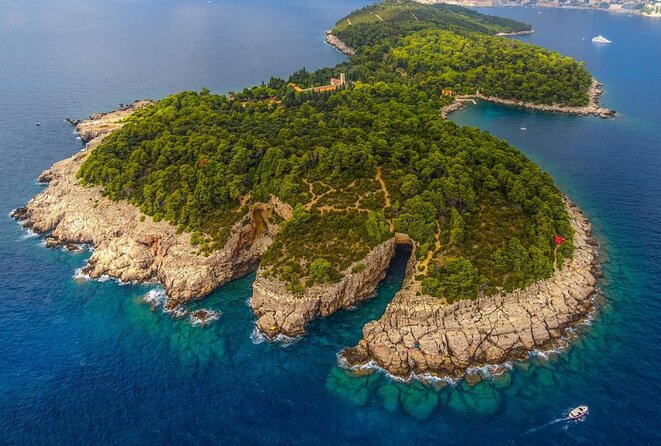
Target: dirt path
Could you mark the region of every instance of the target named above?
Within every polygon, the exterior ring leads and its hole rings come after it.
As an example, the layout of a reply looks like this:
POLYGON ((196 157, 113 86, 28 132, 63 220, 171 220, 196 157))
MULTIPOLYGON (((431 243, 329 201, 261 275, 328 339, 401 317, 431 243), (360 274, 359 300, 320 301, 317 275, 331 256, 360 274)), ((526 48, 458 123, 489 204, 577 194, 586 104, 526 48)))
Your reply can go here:
POLYGON ((384 210, 391 207, 391 202, 389 193, 385 183, 383 179, 382 178, 382 171, 380 166, 376 168, 376 173, 375 180, 380 183, 381 190, 384 194, 384 202, 385 200, 384 210))
POLYGON ((436 224, 435 239, 435 245, 434 249, 429 251, 425 259, 421 262, 420 266, 422 267, 421 271, 427 274, 428 265, 432 258, 435 253, 440 251, 441 247, 440 239, 440 235, 441 229, 437 220, 436 224))
MULTIPOLYGON (((308 185, 310 194, 312 195, 312 199, 308 203, 304 205, 304 209, 309 212, 312 208, 321 198, 330 193, 336 192, 337 190, 331 186, 320 181, 318 182, 328 189, 322 193, 318 195, 315 194, 313 189, 314 187, 314 183, 310 183, 305 179, 302 181, 308 185)), ((352 183, 353 184, 356 182, 352 183)))

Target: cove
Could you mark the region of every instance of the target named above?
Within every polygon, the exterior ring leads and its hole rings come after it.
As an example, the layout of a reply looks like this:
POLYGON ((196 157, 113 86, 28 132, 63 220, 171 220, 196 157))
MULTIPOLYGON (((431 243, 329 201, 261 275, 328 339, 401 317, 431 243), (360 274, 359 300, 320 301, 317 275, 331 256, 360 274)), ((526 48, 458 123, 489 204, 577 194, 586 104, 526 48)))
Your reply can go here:
POLYGON ((602 284, 606 301, 593 325, 570 352, 511 370, 511 385, 491 391, 483 384, 474 391, 448 386, 439 391, 396 383, 383 376, 348 377, 337 374, 335 353, 359 337, 362 322, 378 316, 397 290, 396 267, 381 285, 377 297, 354 310, 310 324, 310 335, 290 347, 251 343, 253 318, 248 307, 252 275, 228 284, 203 303, 223 312, 220 319, 203 330, 152 312, 141 300, 150 288, 105 282, 76 282, 73 275, 89 254, 44 250, 39 239, 29 238, 7 214, 41 189, 33 181, 44 168, 81 148, 63 117, 82 117, 143 96, 159 97, 180 89, 206 86, 222 92, 271 74, 271 65, 260 71, 253 55, 273 50, 256 32, 237 39, 258 49, 235 61, 236 77, 233 84, 218 74, 232 54, 222 52, 228 41, 214 37, 220 27, 198 25, 224 19, 250 28, 267 21, 287 38, 278 42, 284 75, 302 65, 330 65, 342 57, 323 43, 323 30, 361 2, 263 2, 261 13, 246 12, 244 2, 213 2, 227 9, 210 13, 196 2, 184 2, 188 15, 161 2, 123 2, 124 13, 112 8, 112 2, 30 2, 29 6, 0 4, 0 16, 13 26, 0 27, 0 44, 8 60, 1 71, 3 107, 0 111, 1 197, 4 211, 0 236, 0 288, 3 307, 0 318, 0 442, 8 444, 173 444, 223 444, 234 441, 250 444, 483 444, 486 438, 498 444, 656 443, 661 435, 658 374, 661 338, 658 328, 661 205, 658 178, 661 174, 658 91, 649 87, 660 75, 658 21, 582 11, 531 10, 508 9, 486 12, 511 15, 534 24, 537 42, 584 60, 606 88, 605 104, 621 112, 615 122, 526 112, 482 105, 454 114, 455 121, 488 129, 511 142, 544 168, 590 217, 609 259, 602 284), (178 30, 198 36, 198 46, 172 47, 166 54, 174 68, 157 70, 134 55, 151 49, 146 32, 165 23, 178 23, 178 30), (579 403, 590 404, 591 413, 586 423, 560 423, 529 433, 579 403), (583 45, 581 38, 601 33, 615 40, 611 53, 583 45), (115 59, 93 58, 102 48, 115 59), (108 24, 95 34, 88 29, 91 24, 108 24), (298 55, 282 56, 286 47, 298 55), (528 133, 518 131, 525 119, 528 133), (48 60, 47 74, 38 69, 48 60), (56 13, 59 22, 46 21, 56 13))

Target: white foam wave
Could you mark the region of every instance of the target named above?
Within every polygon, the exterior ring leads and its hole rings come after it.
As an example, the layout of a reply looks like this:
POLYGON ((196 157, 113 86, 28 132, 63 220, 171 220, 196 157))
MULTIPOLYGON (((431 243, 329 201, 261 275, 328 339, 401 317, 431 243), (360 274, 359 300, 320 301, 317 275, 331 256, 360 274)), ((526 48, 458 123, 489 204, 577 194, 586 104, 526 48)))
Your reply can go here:
POLYGON ((298 342, 302 339, 302 336, 296 337, 292 337, 281 334, 276 335, 274 339, 270 339, 255 326, 250 336, 251 341, 255 344, 260 344, 266 342, 274 344, 279 344, 284 347, 290 346, 298 342))
POLYGON ((164 305, 167 299, 164 289, 158 289, 153 289, 147 292, 143 297, 143 301, 148 304, 154 308, 164 305))
MULTIPOLYGON (((170 315, 173 319, 181 319, 185 317, 188 312, 184 306, 182 305, 178 305, 171 309, 164 305, 163 312, 170 315)), ((167 297, 166 300, 167 302, 167 297)))
POLYGON ((447 375, 440 376, 429 372, 418 374, 414 372, 410 373, 408 377, 395 376, 380 366, 372 360, 366 363, 353 366, 349 365, 340 352, 337 355, 337 363, 339 367, 349 370, 373 370, 384 375, 390 379, 397 382, 410 383, 411 381, 428 382, 434 383, 437 382, 444 382, 449 385, 456 386, 463 380, 465 375, 479 373, 486 379, 497 375, 496 371, 503 367, 508 370, 513 370, 513 362, 507 362, 500 364, 488 364, 481 366, 469 367, 463 377, 458 377, 447 375))
POLYGON ((33 230, 24 226, 23 227, 23 234, 19 237, 19 241, 36 238, 40 235, 33 230))

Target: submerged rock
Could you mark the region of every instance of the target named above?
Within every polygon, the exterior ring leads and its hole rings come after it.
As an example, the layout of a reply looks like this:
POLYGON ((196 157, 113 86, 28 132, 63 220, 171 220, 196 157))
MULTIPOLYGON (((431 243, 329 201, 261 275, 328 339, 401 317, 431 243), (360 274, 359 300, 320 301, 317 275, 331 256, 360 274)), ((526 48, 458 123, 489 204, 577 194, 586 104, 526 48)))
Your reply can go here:
POLYGON ((400 393, 400 399, 403 409, 410 415, 418 419, 427 419, 439 403, 439 395, 433 390, 425 387, 419 383, 416 382, 407 386, 406 390, 400 393))
POLYGON ((397 386, 393 382, 388 382, 379 388, 377 392, 378 396, 382 399, 382 403, 385 410, 389 412, 393 412, 397 410, 399 406, 399 397, 400 393, 397 386))
POLYGON ((334 367, 326 380, 326 389, 331 392, 359 406, 363 406, 367 404, 374 386, 381 377, 375 374, 359 377, 354 376, 350 370, 343 369, 338 367, 334 367))
POLYGON ((192 312, 190 316, 190 320, 193 325, 205 326, 217 320, 220 316, 220 312, 207 309, 199 309, 192 312))

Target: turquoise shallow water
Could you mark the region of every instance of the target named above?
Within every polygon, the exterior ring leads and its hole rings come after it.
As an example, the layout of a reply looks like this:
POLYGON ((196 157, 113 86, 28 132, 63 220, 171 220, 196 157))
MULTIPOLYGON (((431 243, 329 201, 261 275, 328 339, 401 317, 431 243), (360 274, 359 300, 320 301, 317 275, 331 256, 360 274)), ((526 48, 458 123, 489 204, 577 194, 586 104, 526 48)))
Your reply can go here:
POLYGON ((607 257, 604 280, 605 306, 572 351, 515 367, 505 380, 439 389, 395 383, 383 376, 349 377, 335 367, 337 351, 358 341, 363 323, 379 316, 400 285, 407 253, 399 252, 375 298, 357 308, 311 324, 307 337, 287 347, 254 342, 252 314, 248 306, 253 275, 230 283, 199 304, 222 312, 220 319, 205 329, 173 320, 140 301, 150 287, 74 280, 74 272, 88 256, 44 249, 40 239, 27 236, 6 214, 41 189, 34 181, 43 168, 81 148, 63 117, 80 117, 141 96, 160 97, 176 90, 206 86, 221 93, 305 66, 311 68, 338 63, 343 57, 321 43, 322 31, 348 11, 367 2, 355 1, 164 1, 32 1, 19 3, 0 0, 0 151, 2 155, 0 197, 5 217, 0 218, 0 444, 225 444, 235 440, 247 444, 475 444, 655 444, 661 440, 658 370, 660 349, 659 261, 661 257, 661 93, 655 88, 661 75, 661 22, 593 12, 520 9, 487 10, 533 23, 539 32, 527 39, 582 59, 608 89, 603 102, 621 112, 619 119, 609 121, 529 112, 481 104, 453 115, 460 124, 476 125, 510 141, 553 175, 557 182, 590 215, 607 257), (581 402, 591 405, 590 417, 583 423, 560 422, 535 430, 581 402), (594 47, 588 39, 601 33, 615 41, 610 47, 594 47))

